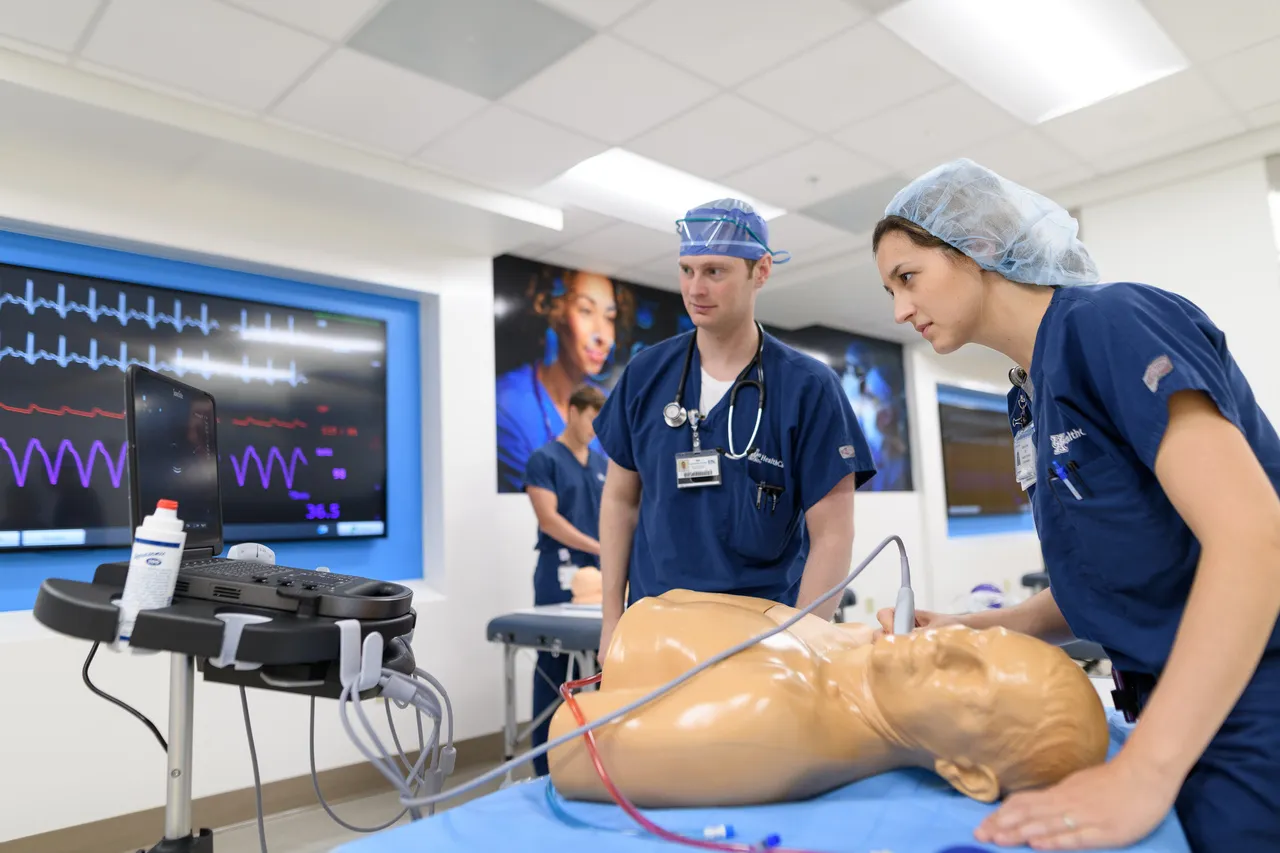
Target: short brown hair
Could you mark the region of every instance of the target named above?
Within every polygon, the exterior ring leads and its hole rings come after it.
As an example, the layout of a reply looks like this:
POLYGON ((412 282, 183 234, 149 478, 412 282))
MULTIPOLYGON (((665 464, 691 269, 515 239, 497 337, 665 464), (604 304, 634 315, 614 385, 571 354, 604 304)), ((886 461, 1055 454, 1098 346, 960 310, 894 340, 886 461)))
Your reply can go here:
POLYGON ((955 259, 966 257, 964 253, 934 235, 924 228, 901 216, 889 215, 881 219, 877 224, 873 233, 872 244, 873 254, 877 253, 879 244, 885 235, 896 232, 904 234, 912 243, 919 247, 929 249, 941 249, 955 256, 955 259))
POLYGON ((588 385, 583 385, 576 389, 570 397, 568 403, 569 407, 581 411, 592 409, 599 411, 605 403, 605 396, 598 388, 588 385))

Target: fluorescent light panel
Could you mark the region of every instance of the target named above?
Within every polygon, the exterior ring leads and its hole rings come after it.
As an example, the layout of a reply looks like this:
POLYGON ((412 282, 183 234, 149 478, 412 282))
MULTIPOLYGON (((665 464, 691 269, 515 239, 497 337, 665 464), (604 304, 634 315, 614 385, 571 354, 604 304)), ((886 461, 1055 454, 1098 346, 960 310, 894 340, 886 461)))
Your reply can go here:
POLYGON ((1188 60, 1138 0, 908 0, 882 14, 878 20, 896 35, 992 101, 1031 124, 1038 124, 1149 84, 1189 67, 1188 60))
POLYGON ((740 192, 619 148, 613 148, 576 165, 550 183, 546 189, 564 202, 639 225, 674 234, 675 224, 689 209, 706 202, 722 198, 736 198, 749 203, 766 221, 783 215, 786 210, 763 203, 740 192))

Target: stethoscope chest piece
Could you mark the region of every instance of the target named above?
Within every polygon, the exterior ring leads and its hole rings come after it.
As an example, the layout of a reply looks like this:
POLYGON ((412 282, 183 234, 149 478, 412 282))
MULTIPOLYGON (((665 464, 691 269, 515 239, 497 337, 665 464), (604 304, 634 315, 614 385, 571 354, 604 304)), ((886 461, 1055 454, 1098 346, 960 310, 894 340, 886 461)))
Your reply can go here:
POLYGON ((678 428, 684 425, 687 420, 687 410, 674 400, 665 405, 663 411, 664 420, 669 427, 678 428))

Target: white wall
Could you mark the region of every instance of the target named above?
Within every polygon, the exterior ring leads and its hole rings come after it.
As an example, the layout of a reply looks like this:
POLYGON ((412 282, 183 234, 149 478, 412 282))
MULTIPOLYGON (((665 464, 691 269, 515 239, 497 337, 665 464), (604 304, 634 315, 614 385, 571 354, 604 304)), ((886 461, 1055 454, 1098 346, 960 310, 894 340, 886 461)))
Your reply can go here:
MULTIPOLYGON (((1007 602, 1021 600, 1027 594, 1021 583, 1022 575, 1043 569, 1037 537, 1031 532, 955 537, 948 536, 948 520, 937 395, 938 383, 1003 394, 1007 392, 1009 361, 998 353, 971 344, 948 356, 937 356, 929 345, 922 343, 907 347, 907 363, 910 380, 916 479, 927 546, 927 573, 930 604, 919 603, 918 607, 954 612, 958 598, 980 583, 995 584, 1004 590, 1007 602)), ((1010 478, 1014 463, 1010 457, 1010 478)))
POLYGON ((1259 159, 1120 199, 1081 208, 1082 237, 1098 264, 1104 280, 1128 280, 1146 283, 1183 295, 1199 305, 1226 333, 1229 346, 1254 388, 1260 404, 1274 422, 1280 423, 1280 378, 1276 372, 1275 318, 1280 315, 1280 263, 1267 201, 1268 189, 1264 160, 1259 159))

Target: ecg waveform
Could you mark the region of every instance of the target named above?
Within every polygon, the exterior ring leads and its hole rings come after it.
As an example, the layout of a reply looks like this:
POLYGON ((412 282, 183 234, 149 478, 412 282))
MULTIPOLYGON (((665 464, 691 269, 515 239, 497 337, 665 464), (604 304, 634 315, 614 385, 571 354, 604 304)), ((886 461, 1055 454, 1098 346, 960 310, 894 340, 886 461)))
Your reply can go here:
POLYGON ((290 421, 282 421, 274 417, 264 420, 252 417, 232 419, 233 424, 239 426, 252 426, 290 429, 307 428, 307 423, 299 419, 294 419, 290 421))
POLYGON ((39 438, 29 439, 20 462, 15 452, 4 438, 0 438, 0 451, 7 455, 18 486, 23 487, 27 482, 33 457, 38 454, 42 458, 50 485, 57 485, 65 457, 69 454, 73 460, 83 487, 89 488, 97 455, 101 454, 113 487, 118 488, 126 468, 127 443, 122 442, 119 453, 113 459, 103 442, 94 440, 86 457, 82 457, 69 439, 62 439, 52 457, 39 438))
POLYGON ((309 464, 302 450, 295 447, 287 461, 279 448, 273 446, 269 449, 265 463, 254 446, 249 446, 239 457, 232 455, 230 459, 238 485, 243 487, 247 479, 251 459, 257 468, 259 478, 264 490, 269 486, 274 465, 278 460, 285 487, 292 490, 297 463, 309 464))
POLYGON ((89 288, 87 304, 66 300, 65 285, 57 284, 57 300, 34 297, 34 282, 30 279, 26 280, 25 296, 9 293, 0 294, 0 309, 9 304, 24 307, 31 316, 39 309, 53 310, 64 320, 72 313, 85 314, 94 324, 104 317, 115 319, 123 326, 134 320, 144 321, 152 330, 161 325, 171 326, 180 333, 186 328, 197 328, 207 337, 213 329, 219 328, 217 321, 209 318, 208 304, 200 303, 199 318, 183 314, 181 300, 174 299, 173 314, 155 311, 155 297, 147 297, 147 310, 143 311, 129 308, 126 295, 121 292, 115 307, 98 303, 96 288, 89 288))
POLYGON ((41 361, 51 361, 64 369, 73 364, 85 365, 96 371, 104 367, 112 367, 124 372, 132 363, 147 367, 155 371, 171 373, 180 377, 199 375, 206 379, 219 375, 239 379, 244 382, 261 381, 271 384, 284 381, 295 387, 308 381, 304 375, 298 372, 295 361, 290 361, 288 369, 274 367, 272 359, 268 359, 266 368, 251 365, 247 355, 242 357, 241 363, 212 361, 205 350, 200 358, 184 356, 181 348, 176 348, 175 361, 156 360, 156 347, 149 344, 147 360, 129 357, 127 344, 121 342, 117 358, 99 353, 97 339, 90 339, 89 355, 67 352, 65 336, 60 335, 57 352, 36 349, 34 333, 28 332, 26 336, 26 349, 17 349, 11 345, 0 347, 0 363, 6 358, 20 358, 32 366, 41 361))
POLYGON ((25 407, 17 407, 0 403, 0 410, 17 414, 30 415, 35 413, 57 416, 64 416, 69 415, 84 418, 90 418, 103 417, 113 419, 124 419, 124 413, 108 411, 95 407, 91 410, 87 411, 80 410, 64 405, 56 409, 47 408, 32 404, 25 407))

